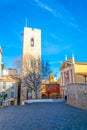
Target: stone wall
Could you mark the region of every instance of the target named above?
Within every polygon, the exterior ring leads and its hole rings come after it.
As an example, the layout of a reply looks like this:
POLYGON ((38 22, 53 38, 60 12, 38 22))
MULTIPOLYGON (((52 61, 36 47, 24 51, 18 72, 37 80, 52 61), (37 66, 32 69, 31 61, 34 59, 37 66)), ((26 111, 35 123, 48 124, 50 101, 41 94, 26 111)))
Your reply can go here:
POLYGON ((78 83, 74 84, 69 84, 66 86, 67 90, 67 103, 70 105, 78 107, 78 108, 87 109, 87 84, 83 84, 85 83, 81 84, 83 83, 78 83))

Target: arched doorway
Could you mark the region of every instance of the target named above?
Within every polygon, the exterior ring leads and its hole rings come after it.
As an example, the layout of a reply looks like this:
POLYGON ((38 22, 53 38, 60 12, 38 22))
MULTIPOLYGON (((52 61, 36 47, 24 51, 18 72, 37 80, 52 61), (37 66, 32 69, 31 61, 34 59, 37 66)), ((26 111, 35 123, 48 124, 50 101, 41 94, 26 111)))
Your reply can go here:
POLYGON ((59 93, 52 93, 51 95, 50 93, 50 98, 53 99, 57 99, 59 95, 57 94, 59 93))
POLYGON ((41 98, 43 99, 47 99, 49 97, 45 94, 42 94, 41 98))
POLYGON ((14 105, 14 101, 10 101, 10 105, 14 105))

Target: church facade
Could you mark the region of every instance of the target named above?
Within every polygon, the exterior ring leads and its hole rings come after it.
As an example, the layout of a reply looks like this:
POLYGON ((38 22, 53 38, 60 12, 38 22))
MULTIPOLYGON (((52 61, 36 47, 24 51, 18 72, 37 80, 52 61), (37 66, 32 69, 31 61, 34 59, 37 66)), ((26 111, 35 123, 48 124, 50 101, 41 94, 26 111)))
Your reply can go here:
POLYGON ((86 80, 87 74, 87 62, 77 62, 74 60, 74 56, 71 57, 73 58, 67 59, 61 64, 60 69, 60 82, 61 90, 60 90, 63 98, 65 94, 66 96, 66 90, 65 89, 67 88, 64 88, 68 85, 66 84, 77 83, 83 83, 87 82, 86 80))

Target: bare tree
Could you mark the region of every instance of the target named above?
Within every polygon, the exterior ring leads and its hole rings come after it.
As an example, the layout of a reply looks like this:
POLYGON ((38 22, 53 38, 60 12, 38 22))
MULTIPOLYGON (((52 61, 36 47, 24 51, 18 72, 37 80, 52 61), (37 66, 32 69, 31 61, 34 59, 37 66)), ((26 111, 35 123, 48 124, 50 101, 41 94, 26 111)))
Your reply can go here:
POLYGON ((22 62, 22 58, 20 57, 17 58, 13 61, 13 65, 17 70, 21 75, 21 72, 22 62))
POLYGON ((27 56, 23 58, 22 71, 23 78, 22 81, 23 86, 27 88, 27 89, 31 89, 35 94, 35 98, 37 99, 38 91, 40 90, 41 82, 41 64, 40 59, 34 59, 36 58, 29 56, 27 56))
POLYGON ((50 66, 48 62, 44 62, 39 59, 39 58, 37 59, 28 55, 27 55, 24 57, 23 58, 22 62, 21 62, 20 62, 19 58, 16 62, 13 63, 17 63, 14 65, 18 67, 16 68, 21 68, 22 65, 22 88, 26 89, 25 88, 29 91, 30 90, 34 92, 36 100, 38 95, 38 94, 41 89, 41 83, 42 77, 47 77, 49 74, 50 70, 50 66), (19 64, 21 63, 22 63, 23 64, 19 64))
MULTIPOLYGON (((50 63, 47 61, 41 60, 41 69, 40 67, 41 71, 41 76, 42 78, 47 77, 49 77, 49 73, 51 72, 50 67, 50 63)), ((20 74, 22 72, 21 68, 22 70, 22 59, 23 58, 19 57, 18 58, 14 60, 13 64, 20 74)), ((29 59, 30 59, 30 58, 29 57, 29 59)), ((28 63, 27 64, 28 66, 28 63)), ((25 68, 26 68, 26 67, 25 66, 25 68)))
POLYGON ((25 87, 29 90, 32 90, 35 94, 35 98, 37 99, 38 92, 40 91, 41 81, 41 77, 39 73, 33 72, 29 72, 23 79, 23 83, 25 87))

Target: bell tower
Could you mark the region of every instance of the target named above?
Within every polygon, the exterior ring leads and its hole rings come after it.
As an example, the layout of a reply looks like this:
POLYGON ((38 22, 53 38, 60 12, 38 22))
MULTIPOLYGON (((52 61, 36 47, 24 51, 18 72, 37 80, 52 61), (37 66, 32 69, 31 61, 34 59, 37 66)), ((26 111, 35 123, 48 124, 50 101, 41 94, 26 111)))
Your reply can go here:
MULTIPOLYGON (((41 61, 41 30, 39 29, 34 29, 26 27, 24 28, 23 43, 22 58, 22 76, 23 78, 27 76, 26 75, 30 72, 30 73, 34 71, 35 70, 36 72, 40 72, 40 64, 38 64, 38 61, 41 61), (33 61, 35 60, 36 62, 33 61)), ((28 89, 26 86, 25 88, 24 81, 22 78, 21 91, 21 105, 25 99, 26 100, 27 97, 29 92, 31 92, 29 91, 31 90, 27 91, 28 89)), ((32 93, 32 99, 33 97, 33 91, 32 93)))
POLYGON ((25 58, 29 61, 30 59, 30 57, 32 57, 36 59, 41 59, 41 30, 39 29, 34 29, 26 27, 24 29, 23 46, 22 59, 22 74, 24 74, 24 70, 25 58))

